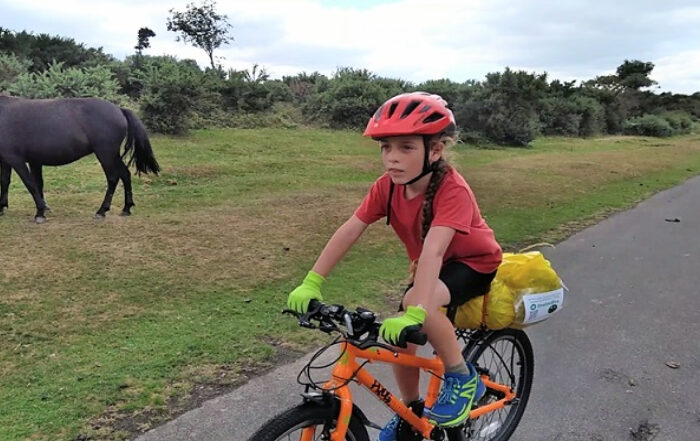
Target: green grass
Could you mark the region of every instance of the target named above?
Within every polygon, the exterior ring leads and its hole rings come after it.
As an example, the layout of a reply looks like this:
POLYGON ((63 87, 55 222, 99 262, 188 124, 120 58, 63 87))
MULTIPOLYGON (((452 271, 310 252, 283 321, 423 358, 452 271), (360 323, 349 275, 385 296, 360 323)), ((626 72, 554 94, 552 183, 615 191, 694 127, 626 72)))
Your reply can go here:
MULTIPOLYGON (((160 177, 133 178, 136 206, 130 219, 115 216, 124 201, 120 189, 114 197, 113 213, 102 223, 91 219, 104 195, 104 177, 93 156, 65 167, 45 169, 46 197, 53 210, 46 225, 32 224, 33 204, 15 174, 10 192, 10 211, 0 219, 3 260, 0 281, 0 440, 41 439, 73 439, 81 432, 99 439, 117 439, 184 409, 194 383, 224 386, 239 383, 245 376, 316 344, 320 337, 279 314, 288 292, 299 282, 334 229, 350 216, 373 180, 382 172, 377 146, 352 131, 266 130, 202 130, 184 138, 153 137, 152 142, 163 171, 160 177)), ((553 241, 700 172, 700 139, 696 135, 662 140, 633 137, 587 139, 548 138, 537 140, 532 149, 501 148, 485 150, 458 144, 454 162, 473 187, 484 214, 500 241, 510 249, 545 239, 553 241)), ((408 267, 403 247, 381 222, 372 227, 332 275, 323 294, 333 301, 391 311, 408 267)))

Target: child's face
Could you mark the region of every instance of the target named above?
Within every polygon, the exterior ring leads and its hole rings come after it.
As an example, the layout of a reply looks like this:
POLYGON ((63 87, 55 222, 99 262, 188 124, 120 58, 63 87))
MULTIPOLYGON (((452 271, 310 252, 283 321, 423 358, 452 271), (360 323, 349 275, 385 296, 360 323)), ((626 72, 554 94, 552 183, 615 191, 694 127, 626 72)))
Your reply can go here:
MULTIPOLYGON (((423 169, 425 150, 423 136, 412 135, 414 136, 399 136, 384 138, 380 142, 383 163, 386 170, 395 184, 404 184, 419 175, 423 169)), ((432 148, 429 160, 431 163, 439 159, 440 153, 436 147, 432 148)))

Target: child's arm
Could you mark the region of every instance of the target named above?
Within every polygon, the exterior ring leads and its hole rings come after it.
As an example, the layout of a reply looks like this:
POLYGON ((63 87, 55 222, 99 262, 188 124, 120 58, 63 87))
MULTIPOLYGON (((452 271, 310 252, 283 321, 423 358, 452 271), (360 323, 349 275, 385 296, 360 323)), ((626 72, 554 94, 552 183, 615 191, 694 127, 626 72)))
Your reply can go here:
POLYGON ((354 244, 364 232, 368 225, 363 222, 353 214, 343 225, 341 225, 329 240, 318 258, 312 270, 324 277, 328 275, 334 267, 354 244))
POLYGON ((442 226, 436 226, 431 228, 426 236, 421 254, 418 261, 418 265, 416 270, 414 288, 416 292, 411 302, 414 305, 422 305, 428 311, 435 310, 441 306, 433 294, 443 262, 443 257, 456 232, 453 228, 442 226))
POLYGON ((288 308, 300 313, 306 313, 311 299, 322 300, 321 290, 321 286, 327 276, 334 267, 342 258, 362 234, 368 225, 354 215, 337 229, 322 251, 311 271, 309 271, 302 284, 289 294, 287 303, 288 308))

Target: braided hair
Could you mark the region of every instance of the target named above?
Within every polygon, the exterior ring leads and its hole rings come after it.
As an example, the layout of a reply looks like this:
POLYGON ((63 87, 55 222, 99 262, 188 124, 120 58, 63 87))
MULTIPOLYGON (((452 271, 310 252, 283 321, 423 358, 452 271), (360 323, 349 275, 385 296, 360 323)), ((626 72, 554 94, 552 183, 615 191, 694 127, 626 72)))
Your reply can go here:
POLYGON ((426 190, 425 197, 422 208, 422 220, 421 241, 424 241, 430 228, 433 217, 433 209, 432 211, 433 200, 443 178, 451 167, 446 160, 441 158, 433 164, 434 170, 430 178, 428 186, 426 190))

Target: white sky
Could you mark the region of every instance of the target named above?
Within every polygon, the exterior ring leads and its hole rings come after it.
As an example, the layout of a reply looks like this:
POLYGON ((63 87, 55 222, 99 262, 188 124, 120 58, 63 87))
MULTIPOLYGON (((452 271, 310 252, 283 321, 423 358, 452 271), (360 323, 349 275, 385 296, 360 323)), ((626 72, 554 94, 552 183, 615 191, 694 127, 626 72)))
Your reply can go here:
MULTIPOLYGON (((483 80, 485 73, 504 70, 505 66, 541 73, 547 71, 550 79, 590 79, 598 75, 611 73, 626 59, 638 59, 656 64, 651 77, 660 83, 657 90, 691 94, 700 91, 700 1, 621 0, 615 3, 589 0, 569 0, 562 2, 539 0, 338 0, 268 0, 218 1, 217 10, 228 16, 235 42, 214 52, 226 68, 249 69, 256 63, 263 67, 275 78, 296 73, 318 71, 330 76, 340 66, 368 69, 378 75, 418 82, 429 79, 448 78, 459 83, 469 79, 483 80)), ((146 26, 157 32, 146 53, 152 55, 166 54, 196 59, 202 68, 209 64, 204 51, 175 41, 175 33, 167 31, 165 24, 171 8, 184 11, 187 0, 133 0, 107 1, 63 0, 52 2, 41 0, 0 0, 0 26, 16 31, 24 30, 68 37, 121 58, 133 52, 138 28, 146 26)))

